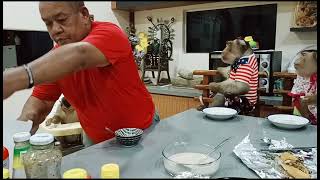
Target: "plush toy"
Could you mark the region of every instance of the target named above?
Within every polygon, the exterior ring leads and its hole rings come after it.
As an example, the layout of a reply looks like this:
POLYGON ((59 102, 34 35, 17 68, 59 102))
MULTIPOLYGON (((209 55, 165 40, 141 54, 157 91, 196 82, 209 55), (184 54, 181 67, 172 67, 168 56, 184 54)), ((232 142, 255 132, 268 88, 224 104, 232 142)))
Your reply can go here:
MULTIPOLYGON (((61 124, 66 124, 70 123, 79 122, 76 111, 75 110, 64 97, 61 100, 60 105, 57 109, 53 117, 46 120, 46 126, 61 124)), ((60 137, 56 137, 57 140, 61 143, 62 147, 66 147, 74 143, 79 143, 81 140, 81 135, 69 135, 71 136, 60 137)))
POLYGON ((300 58, 296 61, 294 65, 297 73, 297 78, 294 83, 294 85, 291 91, 288 95, 292 96, 294 109, 293 115, 300 115, 310 120, 311 124, 317 124, 317 52, 313 50, 309 50, 307 51, 302 51, 300 58))
POLYGON ((79 122, 76 111, 74 109, 64 97, 62 97, 61 102, 56 111, 56 112, 53 117, 46 120, 46 126, 50 126, 52 124, 50 123, 59 124, 59 123, 64 124, 78 122, 79 122))
MULTIPOLYGON (((222 52, 221 56, 224 63, 232 65, 224 68, 220 67, 217 69, 219 72, 226 80, 221 82, 213 82, 209 84, 209 88, 212 92, 213 101, 208 107, 223 106, 232 108, 237 110, 239 114, 243 114, 247 115, 253 111, 257 100, 258 73, 258 69, 257 60, 248 42, 240 38, 239 38, 232 41, 228 41, 225 48, 222 52)), ((197 108, 200 110, 202 108, 197 108)))

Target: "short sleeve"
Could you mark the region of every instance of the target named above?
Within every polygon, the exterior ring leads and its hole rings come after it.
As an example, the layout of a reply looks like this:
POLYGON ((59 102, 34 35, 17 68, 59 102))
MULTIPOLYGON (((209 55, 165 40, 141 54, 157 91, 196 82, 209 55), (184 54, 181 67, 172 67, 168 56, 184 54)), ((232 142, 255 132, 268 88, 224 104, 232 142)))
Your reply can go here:
POLYGON ((94 46, 102 52, 108 61, 112 64, 116 63, 120 60, 124 60, 128 58, 124 58, 122 57, 127 57, 131 53, 131 46, 127 36, 117 25, 110 23, 103 23, 99 24, 95 23, 96 24, 93 24, 92 30, 88 36, 84 39, 83 38, 82 42, 88 42, 94 46))
POLYGON ((32 95, 33 96, 39 99, 49 101, 54 101, 58 100, 61 94, 61 91, 59 87, 56 83, 45 83, 47 84, 43 84, 35 86, 33 90, 32 95))

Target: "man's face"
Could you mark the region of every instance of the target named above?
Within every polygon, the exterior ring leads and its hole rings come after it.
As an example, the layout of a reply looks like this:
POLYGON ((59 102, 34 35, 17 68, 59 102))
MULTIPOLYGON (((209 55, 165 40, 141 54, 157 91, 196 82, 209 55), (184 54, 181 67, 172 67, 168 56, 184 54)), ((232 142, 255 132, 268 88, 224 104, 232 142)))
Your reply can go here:
POLYGON ((90 30, 90 26, 89 13, 85 7, 80 8, 80 10, 75 9, 69 4, 65 2, 40 2, 39 7, 41 17, 44 22, 45 23, 50 36, 58 45, 63 45, 75 42, 79 42, 89 34, 90 30))

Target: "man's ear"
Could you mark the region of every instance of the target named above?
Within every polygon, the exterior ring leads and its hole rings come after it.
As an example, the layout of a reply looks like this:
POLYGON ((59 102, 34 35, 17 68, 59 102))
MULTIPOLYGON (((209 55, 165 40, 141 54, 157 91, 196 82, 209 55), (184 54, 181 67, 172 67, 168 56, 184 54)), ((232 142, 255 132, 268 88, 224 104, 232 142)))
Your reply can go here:
POLYGON ((82 15, 87 18, 90 19, 90 15, 88 9, 84 6, 80 7, 80 10, 79 10, 82 15))
POLYGON ((90 14, 89 17, 91 21, 94 21, 94 15, 92 14, 90 14))

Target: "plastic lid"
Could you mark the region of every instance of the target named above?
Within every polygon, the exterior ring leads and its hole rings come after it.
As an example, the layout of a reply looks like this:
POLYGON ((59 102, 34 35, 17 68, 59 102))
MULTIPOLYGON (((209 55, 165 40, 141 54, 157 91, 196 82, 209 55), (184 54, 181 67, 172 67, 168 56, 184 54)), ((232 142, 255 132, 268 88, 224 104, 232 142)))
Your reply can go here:
POLYGON ((247 36, 243 39, 248 42, 250 41, 254 41, 253 40, 252 36, 247 36))
POLYGON ((7 148, 3 146, 3 160, 7 159, 9 157, 9 153, 7 148))
POLYGON ((73 168, 75 169, 71 169, 67 171, 63 174, 63 178, 67 179, 71 179, 84 178, 82 179, 88 178, 88 175, 86 170, 81 168, 73 168))
POLYGON ((7 168, 3 168, 3 179, 9 179, 9 170, 7 168))
POLYGON ((46 145, 52 143, 54 140, 54 136, 52 134, 46 133, 39 133, 37 134, 36 134, 30 137, 30 144, 35 145, 46 145))
POLYGON ((119 166, 116 164, 111 163, 109 164, 104 164, 101 168, 101 178, 119 178, 119 174, 120 174, 119 170, 119 166))
POLYGON ((13 140, 16 142, 22 142, 27 141, 29 140, 31 136, 30 132, 18 132, 20 133, 15 133, 13 136, 13 140))

